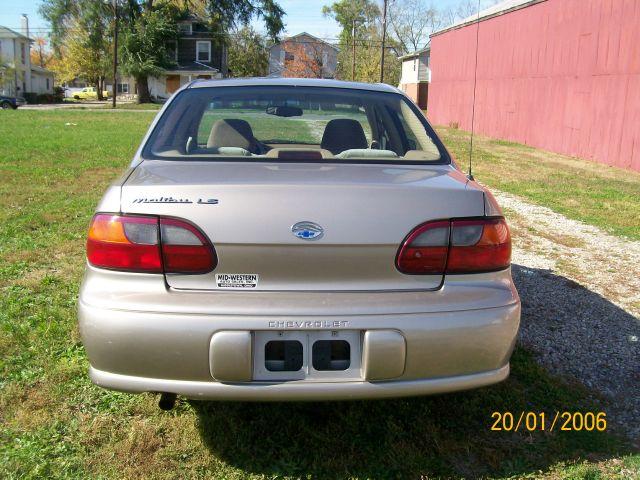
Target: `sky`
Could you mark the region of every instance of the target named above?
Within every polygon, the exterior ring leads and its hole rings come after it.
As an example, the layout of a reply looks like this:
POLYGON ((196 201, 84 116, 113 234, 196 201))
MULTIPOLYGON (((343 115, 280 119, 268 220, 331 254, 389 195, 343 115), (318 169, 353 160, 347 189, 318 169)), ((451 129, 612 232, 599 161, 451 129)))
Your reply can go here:
MULTIPOLYGON (((286 27, 286 34, 291 35, 304 31, 321 38, 336 38, 339 32, 339 26, 332 19, 324 17, 321 12, 323 6, 332 4, 332 0, 279 0, 279 3, 286 13, 285 21, 286 27)), ((46 35, 49 27, 45 21, 38 15, 38 10, 41 0, 0 0, 0 25, 19 31, 21 14, 26 13, 29 17, 31 36, 46 35)), ((431 3, 437 8, 444 8, 457 4, 459 0, 432 0, 431 3)), ((261 31, 260 25, 256 24, 257 29, 261 31)))

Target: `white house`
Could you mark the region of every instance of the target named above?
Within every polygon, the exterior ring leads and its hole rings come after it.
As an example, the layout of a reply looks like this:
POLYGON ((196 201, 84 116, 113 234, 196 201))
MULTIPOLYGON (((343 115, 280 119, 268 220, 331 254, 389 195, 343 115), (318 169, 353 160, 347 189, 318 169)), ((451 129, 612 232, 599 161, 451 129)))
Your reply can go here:
POLYGON ((416 104, 423 109, 427 109, 428 87, 431 80, 430 57, 430 44, 424 48, 400 57, 402 64, 402 70, 399 88, 412 98, 416 104))
POLYGON ((23 15, 21 19, 21 34, 6 27, 0 26, 0 93, 11 96, 22 96, 26 93, 42 94, 47 93, 53 94, 54 80, 54 73, 48 70, 31 64, 30 57, 30 51, 32 40, 29 36, 28 16, 23 15))

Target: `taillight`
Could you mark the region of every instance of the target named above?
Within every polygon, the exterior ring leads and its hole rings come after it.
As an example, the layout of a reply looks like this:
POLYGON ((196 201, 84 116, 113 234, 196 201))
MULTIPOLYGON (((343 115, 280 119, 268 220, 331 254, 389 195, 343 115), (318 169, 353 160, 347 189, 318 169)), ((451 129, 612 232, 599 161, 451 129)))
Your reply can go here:
POLYGON ((96 214, 92 221, 87 242, 87 258, 90 264, 97 267, 123 271, 150 273, 205 273, 215 268, 217 260, 214 248, 204 235, 193 225, 181 220, 148 216, 137 216, 106 214, 96 214))
POLYGON ((205 236, 194 226, 184 221, 168 218, 160 218, 161 243, 164 268, 166 273, 206 273, 214 269, 217 262, 215 251, 205 236))
POLYGON ((478 218, 476 219, 457 219, 429 222, 416 227, 409 235, 401 246, 396 259, 396 266, 402 273, 411 274, 477 273, 499 270, 510 266, 511 246, 510 234, 504 218, 478 218))
POLYGON ((150 217, 123 216, 104 214, 96 214, 93 219, 89 232, 87 243, 87 258, 91 264, 98 267, 118 270, 154 273, 162 273, 162 265, 158 237, 158 219, 150 217))
POLYGON ((437 221, 424 224, 418 227, 412 231, 402 245, 398 254, 396 263, 399 270, 404 273, 413 274, 441 274, 445 271, 447 258, 450 232, 450 221, 437 221))
POLYGON ((468 273, 499 270, 506 268, 510 265, 511 251, 511 242, 509 230, 504 218, 488 218, 490 219, 467 220, 452 220, 451 243, 446 273, 468 273))

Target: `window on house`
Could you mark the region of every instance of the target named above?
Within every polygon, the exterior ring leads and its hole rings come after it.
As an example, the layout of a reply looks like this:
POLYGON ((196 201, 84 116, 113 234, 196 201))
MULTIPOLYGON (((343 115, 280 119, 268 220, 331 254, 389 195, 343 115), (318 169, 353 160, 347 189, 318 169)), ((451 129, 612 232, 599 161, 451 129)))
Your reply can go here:
POLYGON ((26 64, 26 51, 25 44, 23 43, 21 43, 21 58, 22 64, 26 64))
POLYGON ((178 54, 177 41, 168 41, 166 45, 169 58, 173 60, 178 61, 178 54))
POLYGON ((117 86, 117 93, 122 94, 128 94, 129 92, 129 84, 127 83, 118 83, 117 86))
POLYGON ((193 30, 192 29, 192 23, 182 23, 180 24, 179 25, 179 30, 181 34, 186 35, 191 35, 193 30))
POLYGON ((322 52, 322 65, 323 67, 327 66, 328 60, 328 54, 325 50, 325 52, 322 52))
POLYGON ((285 61, 294 61, 295 59, 295 55, 293 53, 289 52, 285 52, 285 61))
POLYGON ((211 62, 211 41, 197 41, 196 44, 196 61, 203 62, 211 62))
POLYGON ((413 71, 417 70, 416 69, 416 67, 417 59, 414 59, 413 62, 413 71))
POLYGON ((46 78, 46 89, 49 90, 50 88, 50 79, 48 78, 46 78))

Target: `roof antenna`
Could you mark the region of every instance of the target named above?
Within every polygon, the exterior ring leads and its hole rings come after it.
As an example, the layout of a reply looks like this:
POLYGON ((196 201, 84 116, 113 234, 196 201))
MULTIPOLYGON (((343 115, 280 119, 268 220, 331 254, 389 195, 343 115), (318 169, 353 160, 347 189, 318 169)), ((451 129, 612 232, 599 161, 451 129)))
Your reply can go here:
POLYGON ((477 69, 478 55, 479 35, 480 13, 481 0, 478 0, 478 5, 477 18, 476 25, 477 23, 476 34, 476 49, 475 54, 474 77, 473 89, 472 112, 471 132, 470 141, 469 162, 467 178, 471 181, 475 180, 472 173, 472 165, 473 143, 474 136, 475 116, 476 85, 477 83, 477 69))

